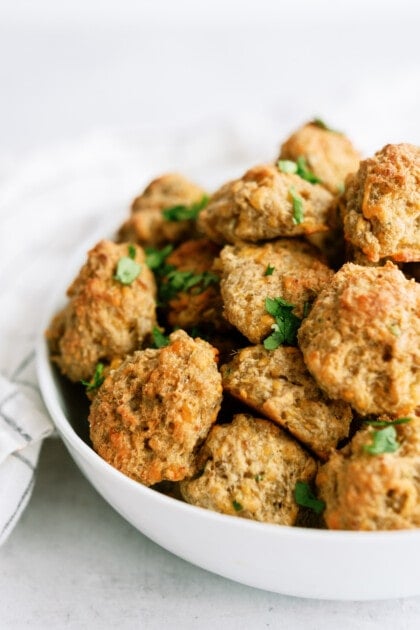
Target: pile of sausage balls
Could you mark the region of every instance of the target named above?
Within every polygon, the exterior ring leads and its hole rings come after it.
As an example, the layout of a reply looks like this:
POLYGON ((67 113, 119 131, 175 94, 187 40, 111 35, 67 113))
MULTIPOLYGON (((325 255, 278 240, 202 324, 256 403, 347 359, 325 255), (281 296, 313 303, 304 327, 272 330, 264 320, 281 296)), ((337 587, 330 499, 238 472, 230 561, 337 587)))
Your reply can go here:
POLYGON ((199 507, 268 523, 354 530, 420 528, 420 148, 409 144, 388 145, 363 161, 347 137, 317 119, 302 126, 285 141, 275 162, 254 167, 239 178, 225 184, 212 195, 176 173, 157 178, 133 201, 130 214, 113 241, 103 239, 87 254, 87 260, 69 288, 67 305, 51 322, 47 335, 52 360, 69 380, 83 383, 91 403, 89 419, 92 446, 102 458, 131 478, 199 507))

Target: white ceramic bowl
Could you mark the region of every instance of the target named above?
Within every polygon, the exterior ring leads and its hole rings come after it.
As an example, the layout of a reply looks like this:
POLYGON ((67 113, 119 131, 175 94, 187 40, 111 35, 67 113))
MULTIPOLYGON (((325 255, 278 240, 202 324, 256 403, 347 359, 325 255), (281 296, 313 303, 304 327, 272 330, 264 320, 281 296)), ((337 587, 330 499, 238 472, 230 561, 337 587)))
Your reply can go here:
MULTIPOLYGON (((354 532, 322 531, 259 523, 237 517, 223 515, 189 505, 159 493, 132 480, 109 465, 96 454, 89 445, 87 434, 87 404, 77 387, 67 383, 50 363, 43 332, 52 316, 61 307, 66 284, 62 283, 59 293, 47 310, 37 349, 37 371, 43 398, 56 427, 75 462, 86 477, 109 504, 137 529, 164 548, 200 567, 244 584, 275 592, 303 597, 342 600, 360 600, 392 598, 420 594, 420 530, 387 532, 354 532)), ((78 266, 71 267, 68 281, 77 273, 78 266)))

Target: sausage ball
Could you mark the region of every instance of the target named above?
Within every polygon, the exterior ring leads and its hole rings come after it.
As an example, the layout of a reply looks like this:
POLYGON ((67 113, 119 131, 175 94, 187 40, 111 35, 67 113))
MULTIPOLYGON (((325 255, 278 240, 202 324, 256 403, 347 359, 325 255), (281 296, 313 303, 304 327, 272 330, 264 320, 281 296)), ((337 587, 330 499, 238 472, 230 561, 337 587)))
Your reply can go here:
POLYGON ((278 427, 266 420, 256 419, 249 415, 240 414, 235 416, 231 424, 214 426, 211 431, 199 455, 198 459, 202 474, 195 479, 181 483, 181 491, 185 500, 189 503, 219 512, 265 522, 287 525, 294 525, 300 510, 294 499, 294 489, 297 481, 311 482, 316 474, 317 467, 315 462, 298 444, 278 427))
POLYGON ((229 329, 229 324, 222 316, 222 309, 223 305, 220 290, 218 274, 213 270, 214 261, 220 250, 219 246, 205 238, 184 242, 167 257, 166 264, 174 267, 175 271, 170 272, 169 277, 163 280, 163 290, 174 288, 174 295, 168 302, 167 319, 170 326, 188 329, 211 326, 213 330, 223 331, 229 329), (175 290, 178 286, 180 290, 175 290))
POLYGON ((291 347, 280 347, 274 350, 267 350, 261 345, 241 349, 229 364, 222 366, 223 387, 231 394, 283 427, 320 457, 326 459, 331 450, 335 448, 340 440, 348 436, 352 413, 349 405, 341 401, 332 401, 326 397, 308 372, 299 349, 291 347))
POLYGON ((348 401, 361 415, 372 414, 388 414, 392 417, 406 414, 420 405, 420 285, 413 280, 409 281, 396 266, 389 262, 383 267, 361 267, 348 262, 335 276, 330 284, 320 293, 311 311, 299 329, 298 338, 307 367, 318 383, 330 398, 348 401))
POLYGON ((359 170, 347 179, 343 209, 343 221, 345 238, 355 247, 361 250, 369 260, 376 263, 386 257, 398 262, 420 261, 420 148, 411 144, 386 145, 372 158, 362 161, 359 170))
POLYGON ((420 481, 418 472, 420 468, 420 419, 414 417, 410 422, 385 429, 392 434, 388 438, 388 452, 374 454, 378 439, 377 435, 384 430, 370 426, 357 433, 350 444, 340 451, 336 452, 320 470, 316 481, 320 497, 326 504, 324 515, 325 522, 330 529, 364 530, 391 530, 420 527, 420 481))
POLYGON ((204 190, 178 174, 166 174, 152 181, 146 188, 143 193, 134 199, 131 208, 131 215, 119 230, 120 240, 137 242, 143 245, 160 246, 168 243, 177 242, 195 235, 195 219, 185 220, 171 220, 165 217, 162 211, 179 206, 186 206, 189 210, 192 205, 204 203, 206 195, 204 190))
POLYGON ((240 179, 227 183, 213 195, 208 205, 201 213, 198 220, 198 227, 210 238, 218 243, 254 242, 276 238, 282 236, 298 236, 327 230, 327 212, 333 198, 323 187, 309 183, 297 175, 280 172, 276 166, 267 165, 253 167, 240 179))
POLYGON ((226 246, 221 252, 218 264, 222 274, 221 291, 224 304, 224 317, 253 343, 260 343, 271 331, 274 321, 273 317, 266 310, 266 297, 274 298, 281 297, 295 307, 293 311, 297 317, 302 317, 305 309, 305 303, 313 301, 316 296, 331 280, 334 274, 320 259, 320 253, 306 242, 292 239, 283 239, 261 245, 246 245, 226 246))
POLYGON ((91 439, 95 449, 102 458, 128 476, 148 486, 164 480, 177 481, 193 475, 196 471, 195 454, 217 417, 222 397, 221 378, 216 365, 217 352, 210 344, 200 339, 193 340, 182 330, 170 334, 170 344, 162 349, 138 351, 128 358, 106 378, 92 404, 89 418, 91 439))
POLYGON ((355 149, 349 139, 343 134, 329 129, 320 121, 314 121, 304 125, 289 137, 281 147, 280 159, 285 159, 296 161, 300 158, 305 158, 307 166, 312 173, 322 181, 319 182, 333 194, 341 192, 347 175, 354 172, 358 169, 361 156, 355 149))
POLYGON ((141 347, 156 322, 155 283, 153 275, 145 263, 145 256, 141 247, 115 243, 103 240, 88 252, 87 261, 67 292, 70 301, 64 310, 60 312, 52 322, 46 334, 49 342, 52 358, 58 365, 63 374, 73 381, 88 380, 92 377, 98 362, 110 363, 141 347))

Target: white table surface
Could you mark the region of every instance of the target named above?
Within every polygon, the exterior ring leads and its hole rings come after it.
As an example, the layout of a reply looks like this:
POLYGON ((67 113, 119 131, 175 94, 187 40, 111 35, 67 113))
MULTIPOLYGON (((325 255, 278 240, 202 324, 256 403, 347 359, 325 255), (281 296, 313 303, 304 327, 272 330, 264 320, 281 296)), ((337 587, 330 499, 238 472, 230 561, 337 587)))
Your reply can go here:
MULTIPOLYGON (((3 0, 0 7, 0 186, 27 156, 97 129, 135 125, 203 125, 222 116, 236 119, 246 114, 287 117, 292 127, 316 112, 348 130, 361 148, 371 152, 390 140, 420 142, 418 11, 416 2, 359 1, 330 3, 305 0, 294 4, 264 0, 258 3, 215 0, 207 4, 189 1, 87 2, 20 1, 3 0)), ((395 630, 420 628, 420 598, 370 603, 319 602, 286 597, 241 586, 192 566, 159 548, 131 527, 102 500, 78 472, 59 441, 50 439, 44 444, 34 495, 22 519, 0 553, 0 629, 84 628, 260 628, 344 630, 348 628, 395 630)))

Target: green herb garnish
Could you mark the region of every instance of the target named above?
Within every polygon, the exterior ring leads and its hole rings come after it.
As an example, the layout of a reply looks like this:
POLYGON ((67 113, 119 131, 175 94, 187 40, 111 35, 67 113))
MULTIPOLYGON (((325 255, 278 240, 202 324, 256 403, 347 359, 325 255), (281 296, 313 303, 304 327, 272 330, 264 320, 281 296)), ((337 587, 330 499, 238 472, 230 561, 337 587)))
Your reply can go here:
POLYGON ((320 118, 314 118, 311 122, 311 124, 315 125, 321 129, 335 133, 341 134, 342 133, 330 127, 320 118))
POLYGON ((256 474, 254 478, 257 483, 263 480, 264 476, 264 473, 259 473, 261 474, 256 474))
POLYGON ((195 220, 198 216, 202 209, 208 205, 209 199, 208 195, 203 195, 200 201, 194 203, 188 206, 184 205, 179 205, 164 209, 162 213, 164 218, 168 221, 172 221, 195 220))
POLYGON ((128 247, 128 254, 129 258, 134 260, 136 255, 136 249, 134 245, 132 244, 131 243, 128 247))
POLYGON ((134 280, 138 277, 141 271, 141 265, 136 262, 130 257, 122 257, 118 262, 116 272, 113 278, 118 281, 124 285, 131 285, 134 280))
POLYGON ((207 271, 198 274, 193 271, 180 271, 175 268, 171 268, 163 278, 159 286, 159 301, 164 304, 171 300, 180 292, 184 292, 191 291, 192 294, 199 294, 206 290, 210 285, 219 283, 220 279, 217 275, 211 272, 207 271))
POLYGON ((170 342, 169 337, 163 334, 158 327, 154 326, 152 330, 152 335, 154 347, 158 349, 168 346, 170 342))
POLYGON ((312 510, 317 514, 321 514, 325 508, 325 502, 317 498, 307 482, 297 481, 295 487, 294 492, 294 496, 296 503, 300 506, 308 508, 312 510))
POLYGON ((234 510, 238 512, 243 510, 243 507, 241 503, 235 500, 233 500, 232 503, 234 510))
POLYGON ((264 347, 268 350, 273 350, 284 344, 292 345, 296 345, 296 334, 301 322, 301 321, 292 311, 294 305, 281 298, 270 298, 266 297, 265 306, 267 312, 275 319, 275 323, 272 325, 273 333, 263 341, 264 347))
POLYGON ((275 267, 268 264, 264 273, 264 276, 271 276, 273 273, 275 269, 275 267))
POLYGON ((402 424, 408 423, 408 422, 412 421, 412 418, 408 417, 403 417, 393 420, 389 421, 375 420, 365 419, 364 421, 365 423, 375 427, 384 427, 402 424))
POLYGON ((296 174, 306 181, 313 184, 320 183, 321 179, 316 176, 308 167, 305 156, 299 156, 296 162, 289 160, 279 160, 277 164, 278 167, 281 172, 290 174, 296 174))
POLYGON ((399 449, 400 445, 397 439, 397 433, 395 427, 392 425, 379 430, 372 432, 372 443, 363 445, 363 450, 372 455, 378 455, 386 453, 394 453, 399 449))
POLYGON ((391 324, 389 327, 390 332, 395 336, 398 337, 401 335, 401 328, 397 325, 399 324, 391 324))
POLYGON ((161 271, 166 259, 173 250, 173 245, 168 245, 160 250, 153 247, 148 247, 145 249, 146 253, 146 263, 149 268, 154 271, 161 271))
POLYGON ((301 224, 304 218, 303 201, 302 197, 297 193, 294 187, 289 188, 289 193, 292 199, 293 209, 293 224, 297 225, 301 224))
POLYGON ((81 380, 81 382, 86 388, 86 392, 92 391, 100 387, 104 380, 103 372, 105 367, 103 363, 99 362, 96 366, 95 371, 91 380, 92 381, 87 381, 81 380))

